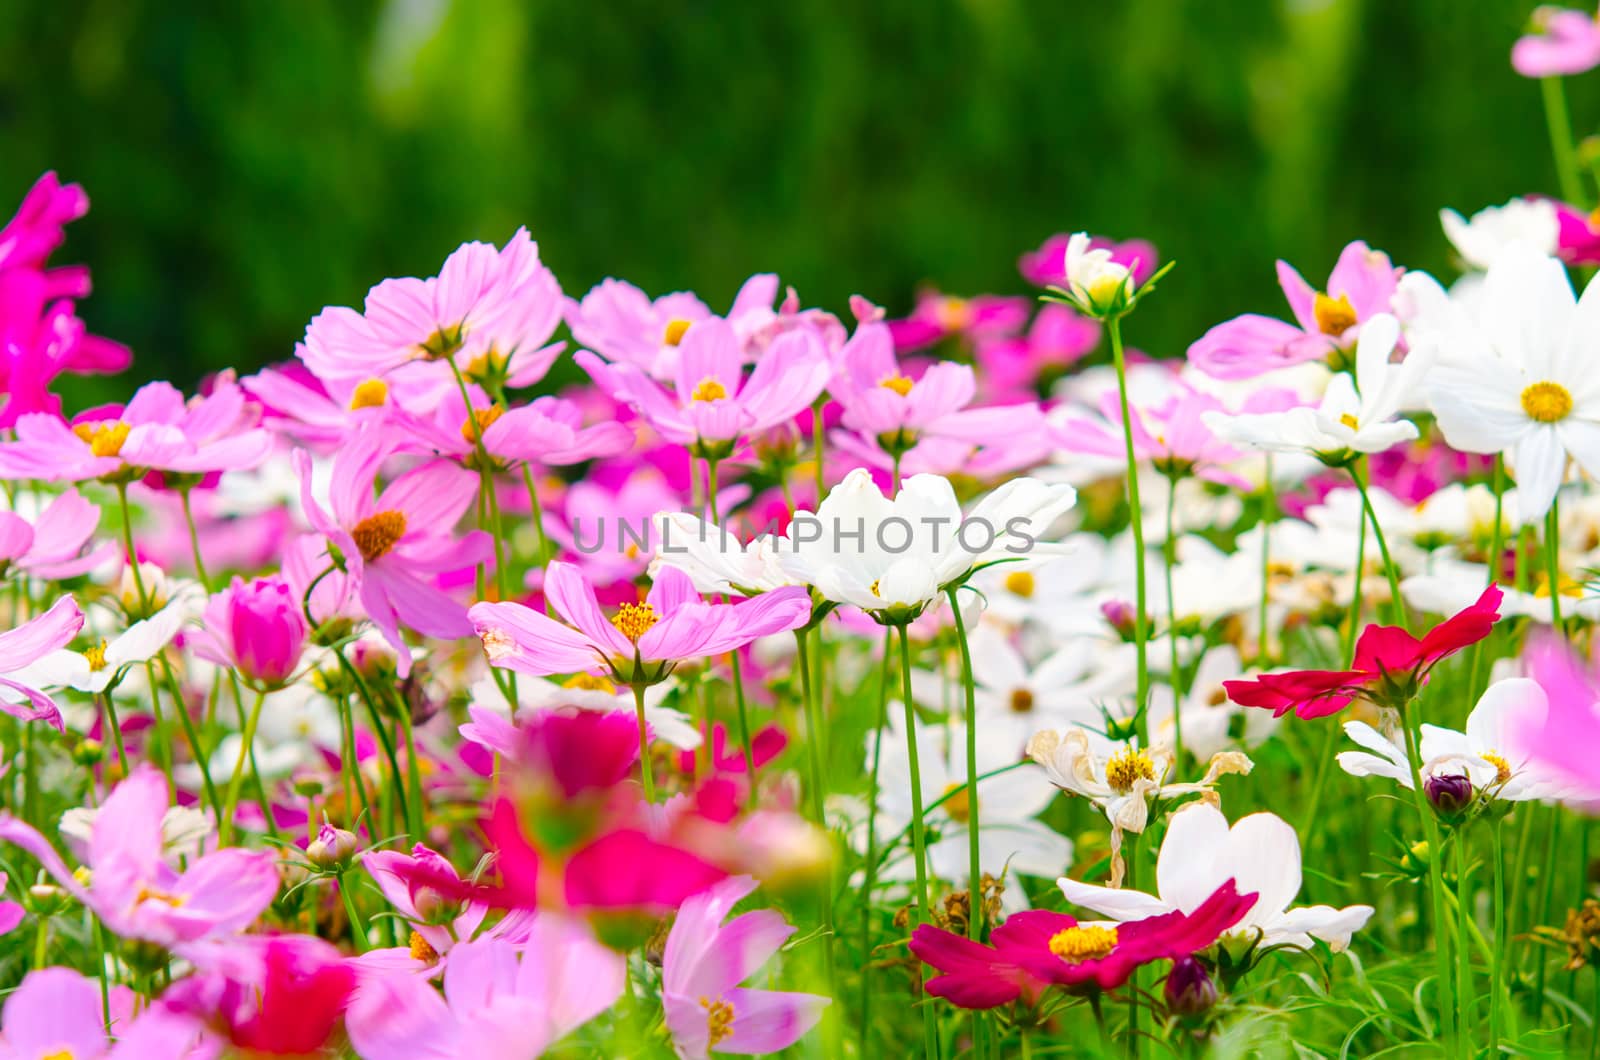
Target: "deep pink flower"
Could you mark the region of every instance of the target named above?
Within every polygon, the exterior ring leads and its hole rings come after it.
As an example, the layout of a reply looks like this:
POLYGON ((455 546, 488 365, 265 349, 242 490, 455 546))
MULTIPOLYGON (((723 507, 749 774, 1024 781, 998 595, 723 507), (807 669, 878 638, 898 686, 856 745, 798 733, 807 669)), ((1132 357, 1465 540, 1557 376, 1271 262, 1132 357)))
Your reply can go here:
POLYGON ((1569 204, 1556 200, 1551 200, 1558 220, 1557 255, 1568 264, 1582 266, 1600 264, 1600 216, 1595 212, 1584 211, 1569 204))
POLYGON ((1048 371, 1069 367, 1095 349, 1100 340, 1102 328, 1098 321, 1062 304, 1049 303, 1042 305, 1025 335, 982 338, 976 343, 975 354, 978 380, 990 398, 1031 396, 1036 385, 1048 371))
POLYGON ((7 1060, 47 1060, 64 1057, 73 1060, 172 1060, 215 1056, 215 1050, 200 1042, 204 1028, 157 1005, 135 1019, 133 992, 122 986, 111 989, 108 1007, 102 999, 101 984, 67 967, 50 967, 31 971, 7 998, 0 1019, 0 1055, 7 1060), (110 1009, 112 1041, 104 1024, 106 1006, 110 1009))
POLYGON ((253 469, 267 457, 274 443, 270 433, 256 426, 260 413, 234 382, 221 382, 210 394, 188 403, 173 385, 155 381, 140 388, 126 406, 107 406, 80 414, 70 426, 51 414, 35 413, 22 416, 16 423, 17 441, 0 444, 0 477, 41 479, 49 481, 79 481, 98 478, 128 481, 152 470, 183 475, 253 469))
POLYGON ((477 494, 478 478, 450 461, 433 460, 395 477, 374 499, 373 484, 394 443, 376 435, 363 435, 338 452, 334 460, 329 513, 313 497, 310 459, 301 449, 293 456, 301 479, 302 505, 310 522, 338 551, 349 582, 370 619, 396 651, 401 677, 410 673, 410 653, 399 631, 402 623, 426 636, 452 639, 472 634, 465 608, 436 587, 427 576, 471 566, 490 555, 491 540, 479 530, 458 539, 452 531, 477 494))
POLYGON ((522 713, 514 724, 488 708, 469 707, 470 722, 460 727, 463 737, 490 748, 518 767, 518 776, 526 774, 548 784, 563 803, 589 792, 608 790, 627 779, 638 759, 639 742, 636 716, 631 711, 570 708, 545 709, 522 713))
POLYGON ((952 336, 962 336, 978 339, 1010 335, 1020 330, 1027 320, 1031 304, 1028 298, 985 295, 969 298, 951 296, 929 289, 919 293, 911 314, 906 319, 886 321, 884 325, 897 351, 908 352, 925 347, 952 336))
POLYGON ((232 941, 206 970, 174 984, 162 995, 161 1004, 168 1010, 202 1022, 230 1046, 246 1055, 308 1056, 321 1053, 334 1038, 356 982, 356 971, 333 946, 313 936, 247 937, 232 941))
POLYGON ((1303 720, 1336 713, 1358 697, 1381 705, 1397 707, 1410 700, 1436 663, 1487 637, 1498 619, 1502 591, 1492 583, 1475 603, 1437 625, 1420 639, 1398 627, 1369 625, 1358 640, 1351 669, 1334 671, 1297 671, 1262 675, 1256 679, 1223 681, 1228 697, 1240 705, 1270 709, 1279 717, 1292 710, 1303 720))
MULTIPOLYGON (((730 742, 726 726, 719 722, 713 726, 712 747, 712 766, 715 773, 745 774, 747 764, 742 745, 730 742)), ((787 746, 788 738, 781 726, 768 724, 751 735, 752 762, 758 770, 779 756, 787 746)), ((694 775, 696 766, 696 751, 684 750, 679 755, 679 768, 685 774, 694 775)))
POLYGON ((826 385, 831 370, 816 334, 806 328, 781 333, 759 357, 747 378, 744 373, 745 355, 733 326, 719 318, 707 318, 689 328, 679 344, 673 390, 667 390, 637 365, 608 363, 588 351, 580 351, 575 358, 607 393, 631 406, 665 439, 676 444, 697 446, 726 457, 737 440, 789 421, 811 404, 826 385))
POLYGON ((501 939, 481 939, 457 945, 445 972, 443 997, 422 978, 409 975, 363 975, 347 1013, 347 1026, 355 1051, 366 1060, 529 1060, 542 1055, 554 1042, 617 1003, 625 984, 625 958, 595 941, 583 924, 544 913, 533 920, 528 940, 517 945, 501 939))
POLYGON ((1326 294, 1313 289, 1290 264, 1281 260, 1277 263, 1278 279, 1295 317, 1294 323, 1249 313, 1213 327, 1187 350, 1190 364, 1218 379, 1247 379, 1278 368, 1322 359, 1351 348, 1360 325, 1376 314, 1390 312, 1390 303, 1403 270, 1393 266, 1388 256, 1358 241, 1346 245, 1329 277, 1326 294))
POLYGON ((236 668, 245 679, 258 687, 277 688, 289 679, 299 662, 310 632, 302 609, 302 599, 282 576, 258 578, 247 583, 236 575, 228 588, 211 596, 204 611, 202 628, 192 636, 197 654, 213 663, 236 668))
POLYGON ((680 1058, 702 1060, 712 1052, 771 1054, 792 1045, 818 1022, 830 999, 819 995, 740 987, 774 956, 795 931, 776 910, 754 910, 723 923, 735 905, 754 891, 757 883, 750 877, 733 877, 682 903, 667 939, 662 964, 662 997, 666 1023, 680 1058))
POLYGON ((549 567, 544 591, 549 605, 569 625, 515 602, 476 603, 468 613, 492 665, 540 676, 608 670, 620 684, 651 683, 663 679, 677 662, 722 654, 765 636, 796 629, 810 620, 811 604, 807 591, 799 586, 780 588, 739 603, 707 604, 694 589, 688 575, 673 567, 664 567, 643 602, 623 605, 609 620, 603 613, 593 586, 577 566, 555 561, 549 567))
MULTIPOLYGON (((1018 261, 1019 272, 1028 282, 1041 287, 1067 287, 1066 256, 1071 233, 1060 233, 1050 237, 1035 251, 1024 253, 1018 261)), ((1096 237, 1089 241, 1089 249, 1111 249, 1111 261, 1129 268, 1136 287, 1143 284, 1154 272, 1159 262, 1159 256, 1153 244, 1139 239, 1116 242, 1104 237, 1096 237)))
POLYGON ((1113 925, 1084 925, 1068 914, 1037 910, 1015 913, 993 932, 989 947, 925 923, 917 928, 909 945, 914 955, 943 973, 927 981, 924 989, 963 1008, 986 1009, 1020 1000, 1031 1006, 1048 987, 1115 989, 1127 981, 1140 966, 1159 960, 1176 960, 1207 948, 1245 916, 1255 904, 1256 894, 1239 895, 1231 879, 1190 913, 1173 912, 1113 925))
POLYGON ((11 676, 68 644, 84 626, 84 615, 71 597, 63 596, 44 614, 0 634, 0 688, 22 695, 26 703, 12 702, 13 696, 0 696, 0 710, 22 720, 42 720, 59 730, 64 729, 59 711, 52 699, 43 692, 18 681, 11 676))
POLYGON ((96 914, 111 932, 124 938, 143 940, 180 953, 191 945, 232 935, 251 925, 277 894, 279 883, 276 856, 231 846, 192 860, 181 873, 169 864, 163 847, 162 820, 169 806, 165 780, 157 768, 141 765, 117 786, 95 816, 85 862, 90 872, 88 886, 82 885, 43 836, 27 824, 8 815, 0 816, 0 838, 28 850, 61 886, 96 914))
POLYGON ((14 512, 0 511, 0 572, 9 565, 31 576, 48 581, 58 581, 84 574, 117 554, 117 547, 109 542, 88 549, 100 520, 100 508, 82 497, 75 488, 55 497, 31 524, 14 512))
MULTIPOLYGON (((624 281, 608 278, 595 287, 579 302, 568 301, 565 315, 575 341, 613 364, 633 366, 659 382, 671 382, 679 376, 680 345, 691 326, 714 316, 708 307, 692 293, 680 292, 665 295, 652 301, 643 291, 624 281)), ((725 319, 743 343, 766 332, 775 317, 772 307, 779 284, 775 274, 756 274, 742 285, 725 319)))
MULTIPOLYGON (((414 362, 452 359, 463 372, 484 379, 505 379, 515 386, 529 386, 541 379, 562 348, 544 346, 561 319, 562 295, 554 275, 539 260, 538 249, 524 228, 517 231, 501 250, 482 242, 465 243, 447 258, 436 277, 386 279, 367 293, 363 313, 347 307, 329 307, 311 321, 297 354, 320 379, 379 379, 414 362)), ((451 375, 446 367, 426 372, 448 384, 451 375)))
POLYGON ((1593 15, 1582 11, 1542 5, 1533 12, 1531 32, 1517 40, 1512 49, 1511 61, 1514 71, 1525 77, 1538 78, 1579 74, 1600 66, 1600 26, 1593 15))

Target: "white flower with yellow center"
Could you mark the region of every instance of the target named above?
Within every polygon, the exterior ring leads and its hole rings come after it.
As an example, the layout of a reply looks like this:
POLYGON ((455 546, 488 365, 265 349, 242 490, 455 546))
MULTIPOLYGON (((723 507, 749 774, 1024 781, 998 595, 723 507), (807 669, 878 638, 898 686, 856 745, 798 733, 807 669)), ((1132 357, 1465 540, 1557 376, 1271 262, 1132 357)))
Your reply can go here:
POLYGON ((1110 307, 1133 296, 1135 283, 1130 267, 1112 260, 1112 250, 1104 248, 1092 248, 1088 233, 1077 233, 1070 237, 1065 257, 1065 267, 1069 291, 1091 308, 1110 307))
POLYGON ((1578 302, 1560 261, 1520 246, 1507 249, 1490 266, 1471 315, 1459 310, 1416 337, 1419 344, 1438 347, 1438 360, 1426 382, 1428 397, 1447 442, 1459 451, 1506 454, 1518 483, 1522 518, 1533 520, 1546 514, 1564 477, 1569 454, 1591 475, 1600 474, 1600 375, 1592 368, 1600 347, 1600 287, 1591 284, 1578 302))

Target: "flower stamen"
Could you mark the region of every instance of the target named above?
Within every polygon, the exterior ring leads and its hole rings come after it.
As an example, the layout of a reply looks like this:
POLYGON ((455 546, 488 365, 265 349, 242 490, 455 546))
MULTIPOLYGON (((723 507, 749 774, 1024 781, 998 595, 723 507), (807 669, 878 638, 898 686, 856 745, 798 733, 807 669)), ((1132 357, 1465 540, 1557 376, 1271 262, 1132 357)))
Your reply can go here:
POLYGON ((376 513, 360 521, 351 531, 351 535, 364 561, 370 563, 386 555, 407 531, 407 517, 402 511, 388 510, 376 513))
POLYGON ((896 393, 903 397, 908 396, 914 386, 914 381, 907 376, 896 374, 887 377, 880 381, 879 385, 896 393))
POLYGON ((1052 953, 1065 962, 1072 964, 1105 957, 1114 949, 1118 940, 1118 930, 1114 927, 1091 925, 1078 925, 1056 933, 1049 940, 1048 947, 1052 953))
POLYGON ((1571 393, 1561 384, 1551 381, 1538 381, 1527 386, 1520 395, 1520 405, 1529 418, 1542 423, 1554 423, 1565 419, 1572 411, 1574 402, 1571 393))
POLYGON ((735 1015, 733 1007, 725 1000, 712 1001, 708 998, 702 996, 698 1002, 707 1013, 708 1047, 714 1047, 732 1035, 732 1023, 735 1015))
POLYGON ((651 603, 624 603, 611 619, 612 625, 631 642, 635 643, 659 621, 660 617, 651 603))
POLYGON ((365 408, 383 407, 388 401, 388 385, 384 380, 372 378, 363 381, 354 388, 348 408, 353 411, 365 408))
POLYGON ((1131 745, 1111 756, 1106 765, 1106 782, 1109 787, 1120 794, 1129 794, 1138 780, 1155 781, 1155 767, 1147 752, 1131 745))
POLYGON ((74 434, 89 445, 93 456, 100 457, 118 456, 130 433, 130 426, 124 422, 117 420, 94 423, 81 423, 72 427, 74 434))
POLYGON ((1347 295, 1342 294, 1336 299, 1318 291, 1314 298, 1313 307, 1313 316, 1318 328, 1323 334, 1335 337, 1341 336, 1350 328, 1358 323, 1358 315, 1347 295))
POLYGON ((707 377, 699 382, 691 394, 691 400, 697 402, 711 402, 724 399, 728 396, 725 386, 715 378, 707 377))
POLYGON ((678 346, 691 326, 691 322, 680 318, 676 318, 669 321, 664 329, 663 341, 665 345, 674 347, 678 346))

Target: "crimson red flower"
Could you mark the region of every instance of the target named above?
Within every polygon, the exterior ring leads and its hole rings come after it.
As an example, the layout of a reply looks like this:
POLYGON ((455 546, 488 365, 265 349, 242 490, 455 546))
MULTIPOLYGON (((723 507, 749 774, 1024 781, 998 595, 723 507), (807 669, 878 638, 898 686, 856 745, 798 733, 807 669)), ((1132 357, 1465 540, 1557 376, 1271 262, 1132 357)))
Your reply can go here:
POLYGON ((1381 706, 1399 707, 1413 698, 1435 663, 1487 637, 1498 619, 1502 591, 1492 583, 1475 603, 1436 626, 1420 639, 1399 627, 1371 625, 1364 630, 1357 644, 1351 669, 1332 671, 1307 670, 1264 675, 1252 680, 1224 681, 1225 690, 1235 704, 1273 710, 1277 717, 1293 710, 1299 718, 1308 719, 1334 714, 1359 697, 1381 706))
POLYGON ((1020 1000, 1032 1005, 1051 986, 1113 989, 1125 983, 1139 966, 1158 960, 1175 960, 1205 949, 1249 912, 1258 897, 1253 893, 1240 895, 1231 878, 1191 913, 1173 912, 1114 925, 1084 924, 1067 914, 1038 910, 1015 913, 993 932, 991 945, 986 946, 927 924, 917 928, 909 947, 918 958, 942 972, 924 985, 928 992, 964 1008, 985 1009, 1020 1000))

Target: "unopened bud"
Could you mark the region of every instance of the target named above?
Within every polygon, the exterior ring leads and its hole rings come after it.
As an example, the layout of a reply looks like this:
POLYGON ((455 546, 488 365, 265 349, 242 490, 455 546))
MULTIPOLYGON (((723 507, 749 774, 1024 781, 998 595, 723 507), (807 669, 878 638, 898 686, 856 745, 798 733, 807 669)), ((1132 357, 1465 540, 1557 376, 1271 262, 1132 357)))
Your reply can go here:
POLYGON ((316 838, 309 843, 306 851, 308 860, 318 867, 327 870, 343 868, 355 855, 359 847, 359 841, 356 835, 347 830, 338 829, 325 822, 321 827, 316 838))
POLYGON ((1191 1019, 1204 1015, 1215 1005, 1218 995, 1217 988, 1204 966, 1192 957, 1184 957, 1175 962, 1165 984, 1164 991, 1165 1002, 1170 1012, 1180 1018, 1191 1019))
POLYGON ((1441 774, 1429 777, 1424 783, 1424 792, 1435 813, 1443 820, 1450 823, 1456 823, 1463 819, 1472 804, 1474 795, 1472 783, 1467 776, 1460 774, 1441 774))

